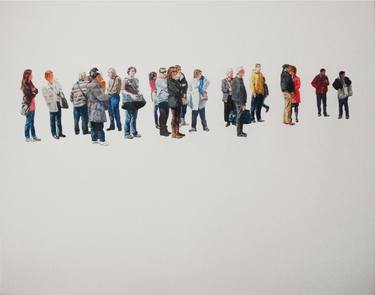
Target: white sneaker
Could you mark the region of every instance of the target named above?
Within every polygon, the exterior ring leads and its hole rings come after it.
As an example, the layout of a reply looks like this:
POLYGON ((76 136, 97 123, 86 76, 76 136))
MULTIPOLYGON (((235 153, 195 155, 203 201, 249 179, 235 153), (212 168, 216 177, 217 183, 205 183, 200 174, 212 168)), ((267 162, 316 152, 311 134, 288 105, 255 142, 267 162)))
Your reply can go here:
POLYGON ((96 141, 92 141, 92 144, 98 144, 100 142, 96 141))
POLYGON ((32 142, 34 141, 30 138, 26 138, 25 141, 28 142, 32 142))
POLYGON ((103 146, 107 146, 110 144, 107 142, 100 142, 100 145, 103 146))

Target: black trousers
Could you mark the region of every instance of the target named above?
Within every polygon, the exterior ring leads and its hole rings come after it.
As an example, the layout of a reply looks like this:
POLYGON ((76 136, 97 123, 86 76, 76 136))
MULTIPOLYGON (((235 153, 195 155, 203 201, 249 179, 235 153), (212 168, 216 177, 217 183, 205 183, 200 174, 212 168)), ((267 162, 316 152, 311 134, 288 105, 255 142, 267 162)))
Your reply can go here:
POLYGON ((160 131, 161 133, 167 131, 167 122, 169 115, 169 106, 167 101, 159 103, 159 121, 160 131))
POLYGON ((237 135, 241 134, 243 131, 243 115, 244 111, 242 109, 242 105, 237 103, 235 104, 237 113, 236 120, 237 135))
POLYGON ((323 114, 326 115, 327 113, 327 98, 326 93, 322 93, 324 94, 317 94, 317 102, 318 114, 321 114, 321 107, 323 104, 323 114))
POLYGON ((228 95, 227 102, 224 102, 224 121, 228 123, 229 121, 229 115, 231 111, 235 111, 236 110, 235 105, 230 95, 229 97, 228 95))
POLYGON ((294 109, 295 116, 298 121, 298 118, 299 104, 300 103, 292 103, 292 112, 294 109))
POLYGON ((251 106, 251 116, 252 120, 255 120, 254 112, 256 115, 256 117, 258 121, 261 120, 261 111, 263 104, 264 100, 264 96, 261 94, 256 94, 256 95, 252 97, 251 106))
POLYGON ((205 108, 204 108, 197 110, 193 110, 192 113, 192 121, 191 126, 192 128, 196 128, 197 122, 197 118, 199 114, 201 121, 203 129, 206 129, 208 127, 207 124, 205 112, 205 108))
POLYGON ((343 99, 338 99, 339 107, 339 116, 341 117, 343 114, 343 107, 345 110, 345 114, 348 118, 349 114, 349 112, 348 97, 347 97, 343 99))

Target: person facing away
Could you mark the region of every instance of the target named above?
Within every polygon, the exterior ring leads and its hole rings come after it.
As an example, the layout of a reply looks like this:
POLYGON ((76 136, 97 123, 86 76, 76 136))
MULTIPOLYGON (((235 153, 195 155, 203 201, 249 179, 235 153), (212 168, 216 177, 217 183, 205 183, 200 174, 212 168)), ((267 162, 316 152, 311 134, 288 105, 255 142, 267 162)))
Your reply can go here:
POLYGON ((189 83, 188 90, 188 99, 189 105, 192 110, 192 115, 191 128, 188 132, 196 132, 197 117, 199 116, 201 120, 202 127, 204 131, 209 131, 207 124, 205 110, 206 104, 208 100, 207 89, 209 85, 209 82, 206 77, 202 75, 202 70, 196 69, 193 74, 193 80, 189 83))
POLYGON ((338 119, 342 119, 343 113, 343 107, 345 110, 345 115, 346 119, 349 119, 349 108, 348 101, 349 97, 353 95, 352 85, 352 81, 346 76, 345 71, 340 71, 339 73, 339 77, 337 77, 332 85, 337 91, 338 99, 339 110, 339 114, 338 119))
POLYGON ((188 83, 185 76, 182 72, 182 69, 180 65, 175 65, 175 67, 177 71, 177 80, 180 84, 182 95, 181 105, 180 116, 180 125, 183 126, 187 125, 185 118, 187 111, 187 106, 188 104, 187 97, 188 83))
POLYGON ((108 69, 108 77, 109 77, 107 93, 109 97, 108 104, 108 111, 110 122, 110 126, 106 130, 108 131, 115 130, 116 125, 118 130, 118 131, 122 132, 122 127, 119 107, 121 87, 122 83, 121 78, 117 74, 116 69, 112 67, 108 69))
POLYGON ((301 84, 300 79, 297 75, 297 69, 295 66, 291 66, 291 75, 294 83, 295 89, 292 98, 291 102, 292 112, 294 109, 295 118, 295 122, 299 122, 298 111, 299 113, 299 105, 301 101, 300 94, 300 88, 301 84))
POLYGON ((246 137, 247 135, 243 130, 243 118, 242 118, 246 108, 247 96, 247 92, 243 81, 243 77, 245 73, 245 71, 243 67, 238 67, 236 70, 236 75, 234 79, 233 77, 232 84, 232 100, 234 101, 237 113, 236 118, 237 136, 240 137, 246 137))
POLYGON ((105 139, 104 124, 107 120, 105 110, 105 104, 108 100, 108 97, 100 86, 101 76, 99 70, 96 68, 92 68, 89 73, 90 81, 87 85, 87 92, 89 111, 89 119, 91 126, 91 139, 93 144, 98 144, 98 139, 101 146, 107 146, 108 144, 105 139))
POLYGON ((223 94, 223 98, 222 99, 224 106, 224 120, 226 123, 226 127, 230 126, 230 113, 235 111, 235 105, 232 99, 232 85, 233 73, 233 69, 229 68, 226 72, 226 78, 223 79, 221 85, 221 90, 223 94))
MULTIPOLYGON (((141 94, 139 90, 139 80, 135 76, 137 71, 135 67, 132 66, 128 68, 127 73, 128 76, 123 81, 122 91, 124 95, 132 100, 136 100, 141 94)), ((124 137, 127 139, 140 138, 141 136, 137 130, 136 122, 138 113, 138 109, 126 109, 125 112, 125 120, 124 137)))
POLYGON ((294 83, 290 71, 291 73, 291 68, 289 64, 284 64, 282 68, 280 83, 281 87, 281 90, 283 94, 285 106, 284 105, 283 123, 289 125, 295 125, 292 121, 291 112, 292 114, 291 106, 291 102, 293 94, 293 93, 295 89, 294 83))
POLYGON ((155 127, 158 129, 160 128, 159 123, 158 113, 159 107, 157 103, 156 102, 156 85, 157 73, 153 71, 149 73, 149 81, 150 93, 151 99, 154 105, 154 107, 153 111, 155 127))
POLYGON ((323 104, 323 114, 325 117, 329 117, 328 113, 327 112, 327 96, 329 81, 328 77, 326 75, 326 71, 323 67, 320 71, 319 74, 315 76, 311 83, 311 85, 315 88, 317 101, 317 106, 318 114, 319 118, 321 116, 322 106, 323 104))
POLYGON ((265 80, 262 72, 261 71, 261 66, 259 63, 255 65, 255 69, 252 72, 252 74, 250 80, 250 87, 252 91, 251 112, 252 123, 256 123, 254 113, 256 114, 257 123, 258 122, 264 122, 264 121, 261 117, 261 110, 263 105, 265 94, 265 80))
POLYGON ((83 135, 89 134, 88 127, 88 116, 87 93, 87 86, 89 82, 86 72, 80 72, 79 75, 78 81, 73 85, 70 96, 70 100, 73 104, 74 129, 76 135, 80 134, 79 121, 81 119, 81 126, 83 135))
POLYGON ((44 98, 47 104, 49 110, 50 116, 50 127, 53 138, 58 139, 62 137, 67 137, 63 133, 61 117, 61 113, 62 97, 64 96, 61 85, 58 81, 54 79, 54 73, 50 70, 46 70, 45 75, 46 85, 43 87, 42 92, 44 98))
POLYGON ((168 68, 167 77, 167 82, 168 90, 169 98, 168 96, 169 107, 171 108, 172 118, 171 122, 172 132, 172 138, 180 139, 186 135, 179 131, 179 125, 180 115, 183 95, 183 90, 180 83, 177 69, 173 66, 168 68))
POLYGON ((168 131, 167 126, 167 122, 169 114, 169 110, 168 97, 169 97, 167 80, 167 72, 166 68, 162 67, 159 70, 159 75, 155 83, 156 92, 155 97, 155 104, 158 105, 159 113, 160 114, 159 119, 160 135, 168 137, 171 133, 168 131))
POLYGON ((36 105, 35 98, 38 93, 38 89, 34 85, 32 81, 33 76, 32 75, 32 69, 26 69, 23 74, 21 85, 21 90, 23 93, 23 98, 22 105, 26 105, 28 110, 25 114, 26 118, 24 129, 24 133, 26 142, 37 142, 42 140, 36 136, 35 126, 34 121, 35 117, 36 105))

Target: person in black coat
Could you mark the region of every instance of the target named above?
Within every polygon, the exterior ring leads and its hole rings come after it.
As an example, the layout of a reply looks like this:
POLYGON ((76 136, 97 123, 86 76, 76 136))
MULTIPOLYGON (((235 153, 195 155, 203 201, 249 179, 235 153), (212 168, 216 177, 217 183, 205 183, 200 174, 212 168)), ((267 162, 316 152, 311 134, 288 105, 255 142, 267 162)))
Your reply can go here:
POLYGON ((245 86, 243 81, 243 77, 245 73, 245 71, 243 67, 239 67, 236 72, 236 76, 232 81, 232 99, 234 102, 236 107, 237 115, 237 119, 236 123, 237 129, 237 136, 241 137, 245 137, 248 135, 247 134, 243 132, 243 119, 242 117, 246 107, 247 98, 247 94, 245 86))
POLYGON ((346 119, 349 119, 349 111, 348 98, 353 95, 352 85, 352 81, 347 77, 344 71, 340 71, 339 73, 339 77, 335 79, 334 83, 331 85, 337 90, 338 96, 339 110, 339 114, 338 119, 342 119, 343 113, 343 107, 345 110, 346 119))
POLYGON ((295 125, 292 121, 292 114, 291 101, 295 88, 293 80, 291 74, 290 75, 291 68, 288 64, 284 64, 282 68, 283 68, 281 75, 280 83, 285 103, 285 105, 283 117, 283 123, 286 124, 291 125, 295 125))

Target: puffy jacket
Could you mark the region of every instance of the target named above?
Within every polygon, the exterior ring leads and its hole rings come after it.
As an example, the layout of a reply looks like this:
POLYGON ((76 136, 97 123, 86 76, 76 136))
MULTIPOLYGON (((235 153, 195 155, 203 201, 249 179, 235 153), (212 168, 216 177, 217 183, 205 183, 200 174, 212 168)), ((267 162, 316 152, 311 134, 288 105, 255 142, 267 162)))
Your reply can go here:
POLYGON ((311 83, 311 84, 316 90, 316 94, 322 94, 327 93, 328 89, 329 81, 327 76, 325 75, 321 76, 319 73, 313 80, 311 83))
POLYGON ((282 71, 281 76, 281 91, 283 92, 287 92, 291 93, 294 92, 295 87, 294 86, 293 80, 290 74, 286 71, 282 71))
POLYGON ((106 117, 105 108, 105 102, 108 101, 108 97, 104 92, 100 86, 99 82, 95 79, 94 78, 87 86, 87 92, 89 111, 89 118, 90 122, 93 122, 102 123, 107 121, 106 117))
POLYGON ((84 80, 79 80, 81 81, 77 81, 73 86, 71 92, 70 99, 73 104, 74 107, 79 107, 83 106, 87 104, 87 86, 89 82, 84 80))
POLYGON ((296 75, 293 76, 293 81, 295 86, 294 95, 292 97, 292 103, 299 103, 301 102, 300 93, 300 84, 301 86, 300 78, 296 75))

